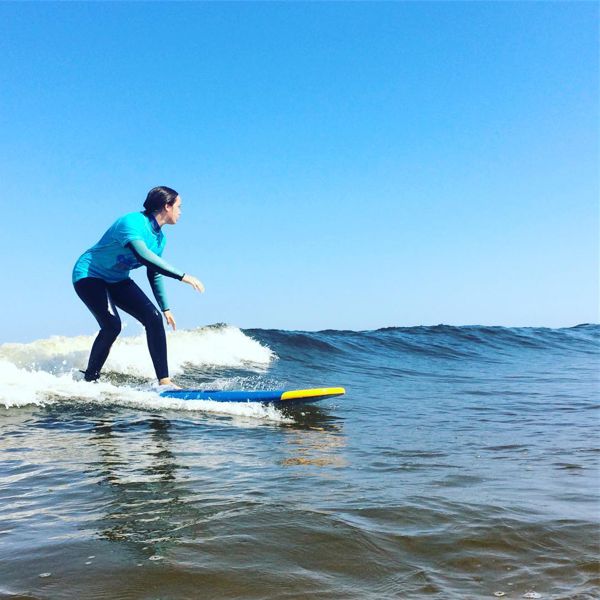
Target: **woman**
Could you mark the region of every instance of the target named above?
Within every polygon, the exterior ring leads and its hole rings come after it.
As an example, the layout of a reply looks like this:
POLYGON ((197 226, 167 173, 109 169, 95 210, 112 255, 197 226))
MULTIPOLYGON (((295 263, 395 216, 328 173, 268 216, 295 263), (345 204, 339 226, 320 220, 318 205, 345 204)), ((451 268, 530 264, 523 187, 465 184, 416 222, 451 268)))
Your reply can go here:
POLYGON ((73 272, 73 282, 76 292, 97 320, 100 330, 93 344, 87 368, 84 374, 85 381, 94 381, 98 379, 111 347, 121 330, 121 323, 117 310, 118 306, 142 323, 146 330, 147 342, 159 385, 172 385, 168 370, 165 332, 160 313, 151 301, 129 276, 130 270, 145 265, 151 288, 158 304, 168 324, 175 330, 177 325, 168 305, 162 276, 174 278, 190 285, 199 292, 205 291, 202 282, 170 265, 161 258, 166 241, 162 229, 163 225, 176 225, 181 213, 181 199, 176 191, 167 187, 161 186, 151 189, 144 203, 144 211, 127 214, 117 220, 94 246, 82 254, 75 264, 73 272))

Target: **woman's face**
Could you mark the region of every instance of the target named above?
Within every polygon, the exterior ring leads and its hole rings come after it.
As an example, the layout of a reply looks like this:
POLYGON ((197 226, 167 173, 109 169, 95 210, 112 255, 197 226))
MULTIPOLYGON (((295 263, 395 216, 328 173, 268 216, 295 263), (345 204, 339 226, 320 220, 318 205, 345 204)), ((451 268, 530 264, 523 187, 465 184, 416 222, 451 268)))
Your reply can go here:
POLYGON ((164 209, 165 216, 165 220, 166 224, 176 224, 181 214, 181 199, 178 195, 175 201, 172 205, 165 205, 164 209))

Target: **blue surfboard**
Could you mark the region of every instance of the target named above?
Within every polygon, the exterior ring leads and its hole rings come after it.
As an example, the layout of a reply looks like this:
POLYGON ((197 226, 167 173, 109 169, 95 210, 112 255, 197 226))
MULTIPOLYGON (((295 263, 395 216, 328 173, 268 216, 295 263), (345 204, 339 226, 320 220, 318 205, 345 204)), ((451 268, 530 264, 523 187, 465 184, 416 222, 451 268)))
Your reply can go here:
POLYGON ((208 400, 220 402, 248 402, 271 403, 283 403, 288 404, 294 402, 315 402, 320 400, 345 394, 345 389, 340 387, 333 388, 318 388, 298 390, 253 390, 249 391, 235 390, 216 390, 182 389, 165 390, 159 394, 163 397, 185 400, 208 400))

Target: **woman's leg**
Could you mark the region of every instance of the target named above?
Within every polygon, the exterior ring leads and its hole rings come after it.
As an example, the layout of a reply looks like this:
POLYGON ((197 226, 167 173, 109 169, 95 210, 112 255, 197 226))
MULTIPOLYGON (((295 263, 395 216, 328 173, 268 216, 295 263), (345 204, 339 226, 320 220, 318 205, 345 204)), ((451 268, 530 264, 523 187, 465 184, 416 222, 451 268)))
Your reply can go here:
POLYGON ((86 381, 93 381, 98 379, 101 370, 108 356, 111 347, 121 330, 121 322, 108 289, 108 284, 101 279, 88 277, 75 282, 74 286, 77 294, 92 313, 100 326, 100 330, 93 344, 84 377, 86 381))
POLYGON ((132 279, 128 279, 121 282, 109 285, 110 293, 116 305, 142 323, 146 330, 147 343, 158 381, 169 378, 168 367, 166 338, 162 315, 151 301, 132 279))

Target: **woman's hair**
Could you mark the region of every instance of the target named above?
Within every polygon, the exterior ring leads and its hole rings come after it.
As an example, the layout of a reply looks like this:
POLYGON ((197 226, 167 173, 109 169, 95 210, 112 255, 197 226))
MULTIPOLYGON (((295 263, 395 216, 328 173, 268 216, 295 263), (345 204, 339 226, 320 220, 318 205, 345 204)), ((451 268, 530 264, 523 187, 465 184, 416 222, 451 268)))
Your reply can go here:
POLYGON ((150 190, 143 205, 144 209, 144 214, 147 215, 160 211, 166 205, 171 205, 175 203, 178 193, 171 188, 164 186, 159 186, 150 190))

